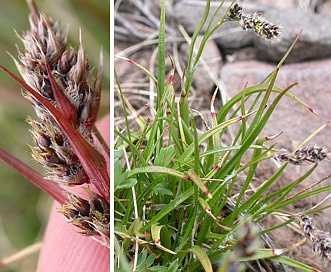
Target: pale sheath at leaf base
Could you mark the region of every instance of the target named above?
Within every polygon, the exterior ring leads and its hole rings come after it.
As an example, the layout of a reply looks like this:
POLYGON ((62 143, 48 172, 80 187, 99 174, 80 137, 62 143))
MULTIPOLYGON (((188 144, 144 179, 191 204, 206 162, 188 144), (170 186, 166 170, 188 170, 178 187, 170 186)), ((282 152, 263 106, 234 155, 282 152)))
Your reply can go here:
MULTIPOLYGON (((102 67, 100 63, 97 77, 94 81, 90 75, 90 59, 84 55, 81 36, 78 50, 67 45, 67 32, 62 33, 58 22, 54 23, 49 16, 39 13, 33 2, 30 6, 31 14, 29 18, 31 30, 18 35, 23 43, 25 50, 19 50, 18 61, 15 60, 16 65, 24 80, 29 86, 40 94, 58 110, 85 140, 84 146, 93 147, 94 154, 98 154, 98 158, 91 158, 101 160, 100 167, 104 169, 97 170, 107 172, 105 158, 101 155, 100 144, 94 142, 93 129, 99 109, 101 89, 101 71, 102 67)), ((63 129, 47 106, 42 103, 29 90, 23 94, 32 104, 40 121, 33 120, 30 116, 26 119, 32 127, 31 131, 35 144, 31 149, 33 158, 47 170, 46 178, 66 186, 72 186, 95 183, 100 181, 90 181, 89 172, 97 171, 91 168, 87 171, 77 153, 77 149, 73 147, 63 129)), ((109 245, 109 199, 103 197, 110 192, 94 192, 88 188, 86 190, 89 200, 68 193, 68 202, 63 204, 59 209, 71 223, 79 227, 83 235, 91 236, 105 245, 109 245)))

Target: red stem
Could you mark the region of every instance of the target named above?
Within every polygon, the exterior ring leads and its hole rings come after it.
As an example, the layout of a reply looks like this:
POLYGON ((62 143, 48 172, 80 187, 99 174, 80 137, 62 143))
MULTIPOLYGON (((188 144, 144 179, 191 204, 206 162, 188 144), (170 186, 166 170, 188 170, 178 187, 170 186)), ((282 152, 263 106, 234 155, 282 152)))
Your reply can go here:
POLYGON ((86 173, 90 179, 91 183, 106 200, 109 204, 110 198, 110 184, 109 175, 107 169, 107 165, 104 157, 91 145, 87 142, 84 138, 71 124, 61 112, 54 107, 49 101, 10 71, 4 67, 0 65, 0 69, 1 69, 10 76, 24 88, 32 95, 42 104, 47 108, 62 130, 76 154, 80 161, 86 173))
POLYGON ((6 163, 20 173, 38 187, 47 193, 58 202, 63 205, 68 199, 66 195, 64 190, 57 184, 51 181, 46 179, 39 173, 24 163, 7 152, 0 147, 0 159, 6 163))

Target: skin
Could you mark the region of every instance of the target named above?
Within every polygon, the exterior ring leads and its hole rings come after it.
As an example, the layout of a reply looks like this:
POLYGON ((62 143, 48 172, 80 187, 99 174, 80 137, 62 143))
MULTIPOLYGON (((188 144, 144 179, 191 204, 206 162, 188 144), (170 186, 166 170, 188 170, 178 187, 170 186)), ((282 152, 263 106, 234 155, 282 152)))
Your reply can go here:
MULTIPOLYGON (((103 272, 110 271, 110 249, 95 241, 90 237, 85 237, 78 233, 79 229, 73 226, 66 221, 63 215, 59 214, 55 209, 60 205, 56 202, 54 202, 49 219, 39 259, 37 272, 45 272, 82 271, 87 272, 94 271, 103 272)), ((110 117, 106 116, 98 122, 97 127, 109 146, 110 134, 110 117)))

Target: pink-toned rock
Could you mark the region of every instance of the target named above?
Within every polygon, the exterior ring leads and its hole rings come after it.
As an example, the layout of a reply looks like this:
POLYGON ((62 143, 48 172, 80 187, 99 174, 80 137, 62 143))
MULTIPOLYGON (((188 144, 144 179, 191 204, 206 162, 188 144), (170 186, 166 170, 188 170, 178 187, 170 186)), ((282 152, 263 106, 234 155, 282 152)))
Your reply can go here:
POLYGON ((330 16, 331 14, 331 2, 329 1, 327 1, 322 4, 324 5, 321 5, 320 10, 319 10, 321 14, 324 14, 330 16))
MULTIPOLYGON (((284 65, 281 68, 275 84, 277 87, 284 88, 295 82, 299 84, 289 91, 305 102, 319 114, 318 118, 308 110, 287 97, 283 97, 274 112, 261 136, 271 136, 283 131, 283 133, 276 141, 279 147, 283 147, 291 151, 295 148, 312 133, 321 126, 331 119, 331 59, 284 65)), ((257 61, 246 61, 248 62, 232 63, 224 65, 221 72, 221 77, 227 88, 228 96, 232 97, 242 89, 247 81, 249 86, 259 84, 268 74, 274 70, 275 66, 257 61)), ((308 144, 316 144, 327 147, 331 152, 331 125, 327 127, 312 140, 308 144)), ((330 167, 326 167, 320 166, 313 174, 314 181, 331 173, 330 167)), ((293 168, 302 174, 309 167, 293 168)), ((322 165, 330 164, 330 162, 322 162, 322 165)))

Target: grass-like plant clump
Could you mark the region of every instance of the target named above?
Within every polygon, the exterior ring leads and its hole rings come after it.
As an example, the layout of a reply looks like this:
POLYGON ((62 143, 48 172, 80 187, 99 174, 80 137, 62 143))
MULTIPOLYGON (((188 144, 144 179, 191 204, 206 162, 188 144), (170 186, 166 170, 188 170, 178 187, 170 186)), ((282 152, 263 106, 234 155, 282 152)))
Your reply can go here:
POLYGON ((295 213, 288 211, 290 205, 308 197, 330 190, 331 186, 321 185, 328 177, 324 177, 319 181, 302 190, 296 189, 329 154, 326 148, 309 143, 328 123, 315 130, 292 153, 278 149, 274 141, 280 134, 268 136, 261 133, 282 98, 286 95, 311 112, 315 113, 309 106, 290 93, 295 83, 283 89, 278 88, 276 82, 279 69, 294 46, 295 42, 273 72, 259 85, 247 87, 223 104, 217 112, 214 106, 217 89, 210 101, 210 122, 196 108, 192 110, 188 101, 195 71, 206 43, 215 30, 230 21, 238 21, 244 30, 250 30, 265 39, 275 41, 281 38, 280 27, 267 21, 258 14, 245 14, 241 6, 234 1, 224 14, 219 14, 222 4, 210 18, 210 1, 206 1, 205 13, 191 39, 188 62, 181 75, 180 95, 175 95, 173 84, 175 64, 170 55, 171 72, 166 73, 165 36, 165 0, 163 0, 160 18, 157 77, 134 61, 123 57, 117 57, 126 60, 148 75, 156 86, 156 104, 150 106, 151 116, 141 115, 134 109, 122 90, 120 80, 115 73, 118 96, 122 104, 124 126, 115 128, 115 178, 114 182, 115 200, 115 271, 243 271, 264 271, 286 271, 288 266, 305 271, 317 271, 311 267, 285 256, 287 252, 299 246, 304 240, 281 249, 274 248, 273 243, 268 234, 274 230, 291 226, 312 240, 314 252, 325 258, 330 258, 329 234, 321 231, 312 224, 309 214, 320 211, 327 207, 319 206, 295 213), (278 181, 289 164, 310 165, 302 176, 287 183, 283 188, 271 190, 272 185, 278 181), (273 160, 279 168, 270 176, 257 185, 253 182, 259 165, 266 160, 273 160), (268 228, 263 224, 273 215, 283 219, 282 223, 268 228), (205 25, 206 29, 201 43, 195 52, 197 38, 205 25), (204 125, 204 130, 198 129, 197 119, 204 125), (228 136, 232 134, 230 143, 223 141, 228 136), (236 133, 229 133, 230 129, 236 133))

